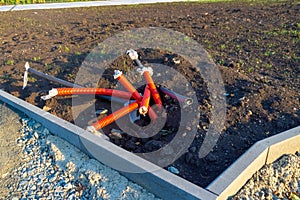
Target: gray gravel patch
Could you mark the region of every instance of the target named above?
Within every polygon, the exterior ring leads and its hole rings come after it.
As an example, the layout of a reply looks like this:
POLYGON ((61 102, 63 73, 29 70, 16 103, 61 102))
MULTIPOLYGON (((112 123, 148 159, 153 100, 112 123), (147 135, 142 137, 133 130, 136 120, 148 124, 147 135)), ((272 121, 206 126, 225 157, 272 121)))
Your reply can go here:
POLYGON ((0 199, 69 199, 67 200, 77 199, 157 199, 154 195, 150 193, 140 186, 130 181, 116 171, 100 163, 96 160, 90 158, 75 147, 60 138, 53 135, 38 122, 21 114, 17 114, 11 109, 0 103, 0 129, 1 147, 2 151, 0 155, 1 162, 0 185, 0 199))
POLYGON ((8 188, 2 186, 6 185, 10 185, 15 182, 15 178, 10 179, 6 177, 15 166, 17 164, 21 162, 21 157, 19 156, 22 150, 16 143, 17 138, 21 136, 20 131, 22 127, 20 120, 20 114, 14 112, 9 108, 0 102, 0 189, 0 198, 6 196, 9 192, 8 188))
POLYGON ((295 154, 283 155, 283 156, 271 164, 266 165, 253 175, 252 177, 235 196, 228 199, 241 200, 252 200, 256 199, 277 200, 299 200, 300 188, 300 151, 295 154))

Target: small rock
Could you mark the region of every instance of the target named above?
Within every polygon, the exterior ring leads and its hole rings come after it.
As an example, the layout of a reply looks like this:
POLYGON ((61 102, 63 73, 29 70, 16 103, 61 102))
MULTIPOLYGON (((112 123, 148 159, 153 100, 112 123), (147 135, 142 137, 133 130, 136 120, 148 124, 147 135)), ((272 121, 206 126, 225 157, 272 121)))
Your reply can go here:
POLYGON ((35 191, 37 189, 36 185, 32 185, 31 190, 35 191))
POLYGON ((149 151, 156 150, 160 149, 163 145, 163 142, 156 140, 151 140, 149 141, 144 145, 145 149, 149 151))
POLYGON ((180 64, 181 60, 180 62, 180 59, 176 58, 173 58, 172 60, 174 64, 180 64))
POLYGON ((164 130, 161 130, 161 135, 163 136, 168 135, 174 133, 172 131, 166 130, 162 129, 164 130))
POLYGON ((203 25, 202 28, 204 29, 206 29, 210 26, 206 25, 203 25))
POLYGON ((50 133, 48 129, 45 128, 42 133, 46 136, 50 134, 48 133, 50 133))
POLYGON ((197 149, 194 145, 193 147, 190 147, 189 150, 191 153, 195 153, 197 149))
POLYGON ((40 123, 35 123, 33 126, 34 129, 37 129, 42 126, 41 125, 40 123))
POLYGON ((3 175, 2 173, 2 178, 4 178, 8 175, 10 174, 8 173, 4 173, 3 175))
POLYGON ((24 143, 24 140, 22 138, 18 138, 20 139, 17 139, 17 143, 19 144, 24 143))
POLYGON ((34 136, 37 140, 39 137, 39 136, 37 132, 34 132, 34 136))
POLYGON ((103 108, 102 109, 96 110, 96 114, 99 115, 103 115, 107 113, 109 111, 107 109, 103 108))
POLYGON ((39 179, 36 181, 36 185, 39 186, 41 186, 43 183, 43 181, 39 179))
POLYGON ((45 180, 45 176, 43 174, 39 174, 41 175, 38 175, 38 179, 43 180, 45 180))
POLYGON ((245 117, 248 121, 252 115, 253 114, 251 110, 249 110, 245 117))
POLYGON ((46 106, 45 107, 44 105, 43 110, 47 112, 51 110, 53 108, 46 106))
POLYGON ((122 134, 118 132, 111 132, 109 135, 110 138, 113 139, 119 140, 122 139, 122 134))
POLYGON ((209 162, 216 162, 217 160, 216 156, 211 153, 207 155, 205 159, 206 160, 209 162))
POLYGON ((28 182, 26 181, 21 181, 20 180, 19 187, 23 187, 23 186, 27 185, 28 182))
POLYGON ((238 99, 238 100, 242 102, 242 101, 246 100, 246 97, 245 96, 238 99))
POLYGON ((54 182, 56 180, 56 176, 53 176, 49 178, 49 182, 54 182))
POLYGON ((174 174, 179 174, 179 170, 176 168, 172 166, 170 166, 169 168, 168 166, 168 171, 174 174))
POLYGON ((68 190, 72 188, 73 187, 72 184, 68 183, 65 185, 64 184, 64 189, 67 189, 68 190))
POLYGON ((167 63, 168 61, 168 57, 164 57, 164 63, 167 63))
POLYGON ((284 128, 285 126, 283 122, 282 121, 278 121, 276 124, 277 127, 280 128, 284 128))
POLYGON ((42 191, 38 191, 36 194, 37 199, 44 197, 43 196, 43 192, 42 191))
POLYGON ((61 180, 56 184, 59 186, 64 187, 66 184, 65 180, 61 180))
POLYGON ((191 131, 193 129, 191 127, 187 126, 186 129, 187 131, 191 131))
POLYGON ((189 164, 193 156, 193 154, 189 152, 187 154, 186 152, 185 160, 187 164, 189 164))
POLYGON ((21 177, 25 179, 27 176, 28 175, 27 172, 25 172, 21 175, 23 176, 21 177))
POLYGON ((133 150, 136 149, 136 144, 131 140, 127 141, 125 144, 125 148, 129 150, 133 150))
POLYGON ((48 162, 45 163, 46 167, 50 167, 52 163, 48 161, 48 162))

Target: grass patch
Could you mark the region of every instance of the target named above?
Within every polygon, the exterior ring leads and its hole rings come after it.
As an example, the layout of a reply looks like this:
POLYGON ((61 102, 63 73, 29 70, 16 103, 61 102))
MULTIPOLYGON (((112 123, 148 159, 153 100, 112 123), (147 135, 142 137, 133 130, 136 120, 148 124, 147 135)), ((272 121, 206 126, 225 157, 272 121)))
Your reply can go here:
POLYGON ((3 74, 5 75, 0 75, 0 80, 2 80, 9 81, 9 82, 13 81, 13 77, 12 79, 11 75, 7 74, 3 74))
POLYGON ((13 65, 14 64, 14 60, 7 60, 5 63, 5 65, 13 65))
POLYGON ((33 83, 37 81, 38 80, 34 77, 29 75, 28 77, 28 81, 30 82, 34 82, 33 83))

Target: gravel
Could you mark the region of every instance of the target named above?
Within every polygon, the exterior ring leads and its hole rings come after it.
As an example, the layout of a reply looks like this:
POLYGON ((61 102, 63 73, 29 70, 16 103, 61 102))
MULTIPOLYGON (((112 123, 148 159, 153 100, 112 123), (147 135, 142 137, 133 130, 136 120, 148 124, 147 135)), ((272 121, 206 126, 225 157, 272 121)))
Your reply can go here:
POLYGON ((100 163, 96 160, 90 158, 78 149, 67 142, 53 135, 44 127, 36 121, 21 114, 16 113, 6 106, 0 103, 0 137, 1 141, 0 146, 0 199, 68 199, 66 200, 84 199, 157 199, 154 195, 150 193, 140 186, 130 181, 121 175, 116 171, 100 163))
POLYGON ((229 199, 238 200, 236 199, 243 200, 261 199, 272 200, 283 199, 300 200, 299 196, 300 192, 300 151, 295 154, 283 155, 283 156, 271 164, 267 164, 258 171, 252 177, 235 196, 229 199))

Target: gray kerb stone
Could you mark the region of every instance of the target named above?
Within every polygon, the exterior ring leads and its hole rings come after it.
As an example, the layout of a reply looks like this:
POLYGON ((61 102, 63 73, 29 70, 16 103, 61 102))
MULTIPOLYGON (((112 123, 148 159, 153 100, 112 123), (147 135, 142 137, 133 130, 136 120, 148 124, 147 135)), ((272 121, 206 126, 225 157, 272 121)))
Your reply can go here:
POLYGON ((225 199, 233 195, 240 190, 243 185, 250 179, 255 172, 259 170, 262 166, 266 164, 271 163, 280 157, 285 154, 291 154, 295 153, 300 150, 300 126, 294 128, 273 136, 262 140, 257 142, 235 162, 206 188, 207 189, 217 195, 218 195, 218 199, 225 199))

